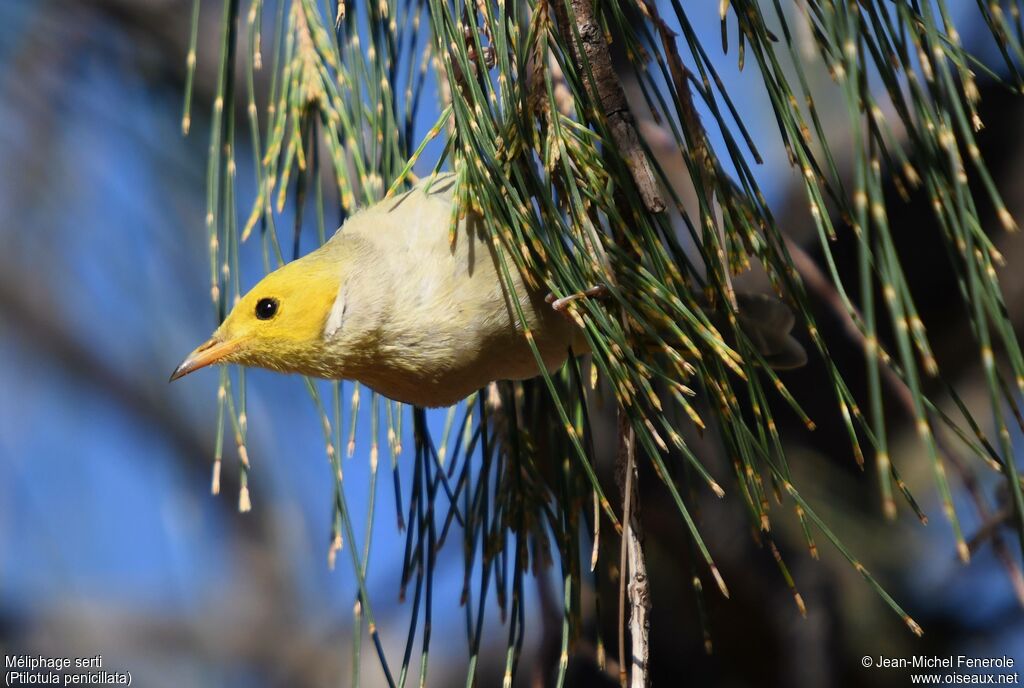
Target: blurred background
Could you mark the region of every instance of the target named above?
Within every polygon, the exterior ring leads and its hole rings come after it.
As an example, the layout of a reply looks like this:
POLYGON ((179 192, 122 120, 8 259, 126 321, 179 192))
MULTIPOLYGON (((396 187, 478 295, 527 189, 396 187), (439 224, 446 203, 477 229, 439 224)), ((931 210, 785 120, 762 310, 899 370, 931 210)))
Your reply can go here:
MULTIPOLYGON (((6 0, 0 4, 0 521, 0 646, 4 653, 104 657, 104 669, 130 670, 140 686, 339 686, 352 681, 354 579, 345 552, 332 572, 327 565, 333 487, 317 414, 301 380, 257 371, 248 376, 251 513, 238 514, 236 464, 226 461, 221 496, 209 495, 215 436, 217 374, 205 371, 169 387, 167 374, 217 324, 208 299, 209 268, 204 225, 207 125, 216 72, 220 6, 203 3, 192 133, 183 138, 180 125, 190 4, 179 0, 6 0)), ((864 581, 819 538, 820 560, 811 559, 797 528, 776 535, 808 610, 804 619, 767 550, 752 536, 739 500, 700 502, 703 531, 733 595, 728 600, 706 595, 713 652, 708 655, 693 598, 686 534, 653 475, 641 475, 652 595, 652 668, 656 685, 811 686, 907 685, 906 672, 862 669, 862 655, 1008 655, 1024 663, 1024 591, 1015 536, 1001 526, 1007 502, 992 476, 968 464, 952 471, 956 505, 974 548, 972 564, 961 566, 922 451, 911 438, 894 438, 893 453, 931 521, 925 528, 905 509, 894 524, 882 519, 874 476, 857 471, 815 364, 786 377, 804 408, 822 409, 814 434, 793 419, 783 430, 802 492, 926 632, 916 639, 864 581)), ((955 294, 921 210, 924 198, 893 204, 892 219, 916 261, 911 275, 935 349, 967 400, 983 409, 983 391, 955 294)), ((738 72, 734 55, 722 61, 725 79, 746 119, 767 161, 756 171, 781 224, 801 243, 812 230, 799 183, 776 145, 776 125, 755 74, 738 72)), ((1014 217, 1024 218, 1024 100, 995 83, 982 83, 983 153, 1014 217)), ((401 656, 410 606, 398 598, 403 535, 396 528, 394 495, 382 477, 368 582, 385 650, 401 656)), ((430 685, 462 684, 467 654, 461 608, 462 560, 456 541, 439 562, 430 685)), ((560 648, 555 582, 543 576, 529 586, 531 615, 519 680, 522 685, 547 685, 560 648)), ((370 426, 360 421, 354 456, 344 461, 346 489, 354 514, 366 513, 370 426)), ((1002 276, 1013 321, 1024 327, 1024 277, 1018 269, 1024 242, 993 229, 992 236, 1012 267, 1002 276)), ((971 1, 949 2, 966 45, 987 60, 995 51, 971 1)), ((488 620, 479 685, 497 685, 504 665, 504 632, 496 612, 488 620)), ((568 682, 580 686, 616 684, 596 669, 596 649, 584 639, 575 647, 568 682)), ((824 330, 854 381, 861 354, 825 304, 820 304, 824 330)), ((362 637, 362 685, 383 684, 369 641, 362 637)), ((690 10, 698 30, 718 32, 717 2, 690 10)), ((846 135, 842 104, 818 103, 838 142, 846 135)), ((239 173, 239 214, 247 214, 254 191, 239 173)), ((589 622, 614 638, 614 610, 589 622)), ((645 136, 657 154, 658 126, 645 121, 645 136)), ((421 136, 436 116, 428 112, 417 126, 421 136)), ((699 447, 714 465, 716 448, 706 442, 699 447)), ((894 427, 906 420, 892 404, 894 427)))

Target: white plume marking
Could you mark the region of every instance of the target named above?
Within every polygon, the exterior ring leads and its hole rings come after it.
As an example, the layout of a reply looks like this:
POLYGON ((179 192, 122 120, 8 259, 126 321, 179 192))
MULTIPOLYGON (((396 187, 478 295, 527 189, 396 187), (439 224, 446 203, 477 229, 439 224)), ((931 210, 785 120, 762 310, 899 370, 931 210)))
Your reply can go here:
POLYGON ((347 304, 347 284, 339 287, 337 296, 333 304, 328 318, 325 325, 324 332, 324 337, 332 337, 337 334, 344 324, 345 313, 347 304))

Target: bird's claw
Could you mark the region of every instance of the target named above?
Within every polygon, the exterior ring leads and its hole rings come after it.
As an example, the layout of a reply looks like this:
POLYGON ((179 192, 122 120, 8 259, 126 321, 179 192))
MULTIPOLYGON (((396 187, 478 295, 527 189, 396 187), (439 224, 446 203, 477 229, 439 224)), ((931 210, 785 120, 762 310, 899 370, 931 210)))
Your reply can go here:
POLYGON ((604 298, 609 295, 609 291, 606 285, 599 284, 582 291, 560 298, 556 298, 554 294, 550 293, 546 296, 545 301, 551 305, 554 310, 560 313, 565 313, 568 306, 573 302, 585 298, 604 298))

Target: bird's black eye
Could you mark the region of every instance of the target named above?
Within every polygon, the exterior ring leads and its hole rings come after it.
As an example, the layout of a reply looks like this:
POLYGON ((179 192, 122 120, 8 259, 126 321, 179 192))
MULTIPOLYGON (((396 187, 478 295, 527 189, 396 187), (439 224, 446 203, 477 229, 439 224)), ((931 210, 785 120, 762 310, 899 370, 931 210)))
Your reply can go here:
POLYGON ((262 298, 257 303, 255 309, 255 314, 258 319, 263 320, 268 320, 274 317, 278 310, 278 303, 277 299, 271 298, 262 298))

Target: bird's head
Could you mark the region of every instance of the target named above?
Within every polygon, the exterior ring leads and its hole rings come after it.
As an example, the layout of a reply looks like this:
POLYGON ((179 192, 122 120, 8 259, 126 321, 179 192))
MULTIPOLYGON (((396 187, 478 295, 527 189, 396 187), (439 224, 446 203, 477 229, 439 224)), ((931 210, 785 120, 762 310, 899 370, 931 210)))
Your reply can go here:
POLYGON ((315 373, 325 324, 337 295, 340 278, 337 264, 315 252, 301 259, 289 263, 264 277, 259 283, 237 302, 227 317, 208 340, 188 355, 171 376, 171 382, 201 368, 218 363, 236 363, 286 372, 315 373))

